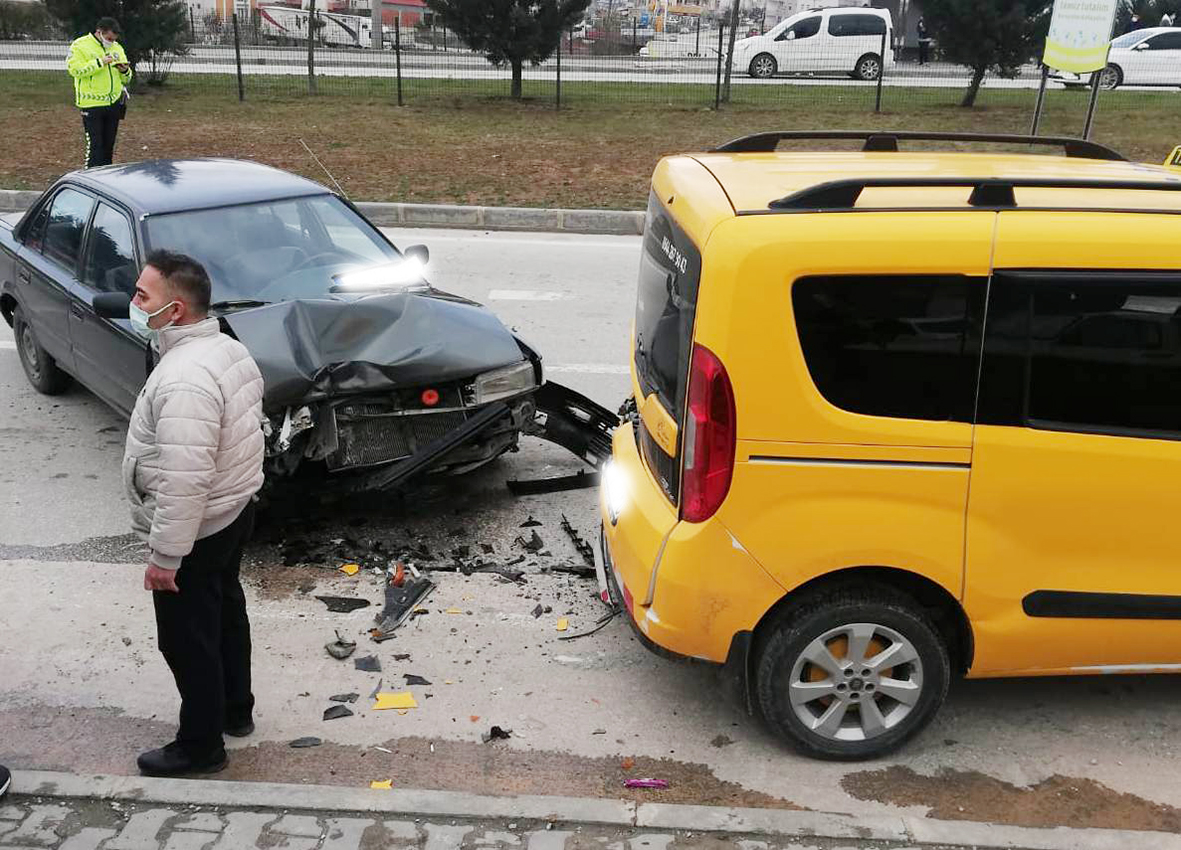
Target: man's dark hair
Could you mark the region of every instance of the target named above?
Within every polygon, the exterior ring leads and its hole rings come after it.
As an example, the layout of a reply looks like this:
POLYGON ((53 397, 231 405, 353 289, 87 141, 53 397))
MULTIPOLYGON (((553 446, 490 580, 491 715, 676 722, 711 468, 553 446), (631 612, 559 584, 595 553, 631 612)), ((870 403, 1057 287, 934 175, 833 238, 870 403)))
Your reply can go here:
POLYGON ((95 31, 108 30, 121 35, 121 27, 116 19, 110 16, 99 18, 95 27, 95 31))
POLYGON ((160 249, 148 253, 146 264, 158 270, 177 294, 195 310, 203 314, 207 313, 210 307, 211 295, 211 283, 208 273, 202 264, 190 256, 181 253, 160 249))

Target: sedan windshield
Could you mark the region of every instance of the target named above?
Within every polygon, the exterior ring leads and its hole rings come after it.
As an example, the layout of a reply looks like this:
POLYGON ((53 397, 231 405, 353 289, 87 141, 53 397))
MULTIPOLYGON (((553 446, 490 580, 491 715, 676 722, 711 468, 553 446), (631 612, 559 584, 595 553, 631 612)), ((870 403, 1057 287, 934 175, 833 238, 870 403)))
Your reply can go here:
POLYGON ((287 299, 324 297, 348 273, 377 268, 387 269, 405 263, 400 254, 369 224, 333 195, 318 196, 154 216, 145 221, 151 249, 168 249, 193 256, 205 265, 213 283, 213 302, 269 302, 287 299))

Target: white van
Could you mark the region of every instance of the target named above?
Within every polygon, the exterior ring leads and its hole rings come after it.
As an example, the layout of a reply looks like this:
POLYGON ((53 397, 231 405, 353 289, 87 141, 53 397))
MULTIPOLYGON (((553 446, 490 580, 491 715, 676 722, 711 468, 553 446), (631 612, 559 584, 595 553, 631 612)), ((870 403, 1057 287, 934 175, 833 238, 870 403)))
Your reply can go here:
POLYGON ((735 45, 732 66, 736 71, 747 71, 751 77, 763 79, 786 73, 841 73, 863 80, 877 80, 885 66, 892 65, 892 19, 889 10, 866 8, 832 8, 799 13, 785 20, 763 35, 739 40, 735 45))

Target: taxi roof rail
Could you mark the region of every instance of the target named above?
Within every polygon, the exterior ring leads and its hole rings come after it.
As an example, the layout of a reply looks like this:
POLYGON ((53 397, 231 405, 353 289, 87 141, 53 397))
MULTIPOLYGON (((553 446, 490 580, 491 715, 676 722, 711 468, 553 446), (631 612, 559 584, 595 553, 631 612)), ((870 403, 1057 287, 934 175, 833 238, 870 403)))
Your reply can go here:
POLYGON ((866 152, 899 152, 898 141, 938 141, 1004 144, 1022 144, 1061 148, 1067 157, 1125 162, 1126 158, 1115 150, 1099 143, 1073 137, 921 131, 867 130, 833 130, 829 131, 771 131, 749 135, 732 140, 714 149, 717 153, 774 153, 781 141, 838 140, 860 140, 864 142, 862 150, 866 152))
POLYGON ((1120 179, 1054 178, 893 177, 889 178, 851 178, 824 182, 769 202, 767 209, 739 212, 744 215, 784 212, 852 210, 866 188, 905 188, 958 187, 973 189, 967 203, 974 208, 991 209, 1016 208, 1015 188, 1165 191, 1181 192, 1181 179, 1133 180, 1120 179))

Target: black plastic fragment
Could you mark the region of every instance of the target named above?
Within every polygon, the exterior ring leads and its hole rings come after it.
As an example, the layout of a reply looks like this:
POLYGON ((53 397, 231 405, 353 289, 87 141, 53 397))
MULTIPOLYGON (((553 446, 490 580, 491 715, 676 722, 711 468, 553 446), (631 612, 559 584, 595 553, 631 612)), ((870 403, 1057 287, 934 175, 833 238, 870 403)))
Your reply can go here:
POLYGON ((370 600, 349 597, 316 595, 316 598, 325 604, 330 612, 337 613, 347 613, 370 606, 370 600))
POLYGON ((293 740, 288 745, 293 748, 307 748, 319 746, 322 744, 321 738, 309 736, 310 737, 303 737, 293 740))
POLYGON ((400 587, 387 583, 385 594, 386 598, 385 606, 375 627, 371 633, 375 641, 381 642, 392 638, 396 629, 409 617, 414 610, 436 587, 428 577, 422 576, 408 580, 400 587))
POLYGON ((333 702, 342 703, 355 703, 359 698, 359 693, 351 692, 353 693, 339 694, 330 696, 329 700, 333 702))
POLYGON ((355 669, 366 672, 381 672, 382 669, 380 661, 376 656, 372 655, 354 659, 355 669))
POLYGON ((489 732, 481 736, 485 744, 497 740, 507 740, 511 738, 512 730, 504 729, 495 725, 490 728, 489 732))
POLYGON ((427 686, 431 685, 432 683, 423 677, 413 674, 404 674, 403 676, 406 686, 418 685, 427 686))
POLYGON ((545 545, 535 529, 528 540, 521 537, 517 538, 516 542, 520 544, 527 552, 536 553, 543 549, 545 545))
POLYGON ((505 484, 512 494, 520 496, 525 495, 536 495, 582 489, 588 489, 598 486, 600 482, 600 475, 598 471, 593 472, 579 471, 577 474, 550 478, 526 480, 508 480, 505 484))
POLYGON ((326 721, 346 717, 353 716, 354 712, 345 706, 339 704, 330 707, 324 711, 323 718, 326 721))
POLYGON ((581 536, 563 513, 562 518, 562 528, 570 538, 576 548, 586 562, 591 568, 595 568, 595 560, 594 549, 592 545, 584 539, 581 536))

